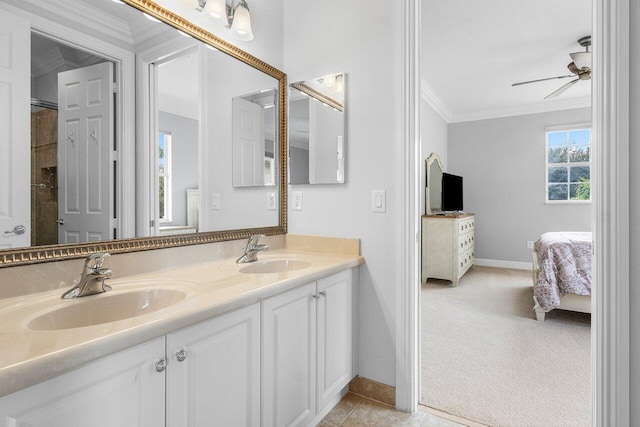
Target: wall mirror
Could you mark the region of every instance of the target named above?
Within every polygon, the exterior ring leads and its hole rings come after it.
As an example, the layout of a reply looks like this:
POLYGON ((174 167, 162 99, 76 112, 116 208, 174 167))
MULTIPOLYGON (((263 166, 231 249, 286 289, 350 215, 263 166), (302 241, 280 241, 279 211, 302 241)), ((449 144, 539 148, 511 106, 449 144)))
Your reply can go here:
POLYGON ((291 84, 289 95, 289 157, 290 163, 289 184, 337 184, 345 182, 346 131, 344 97, 346 85, 344 73, 335 73, 313 79, 301 81, 291 84))
POLYGON ((0 172, 0 267, 78 257, 102 250, 116 253, 244 238, 255 233, 272 235, 286 233, 286 83, 286 74, 198 27, 149 0, 96 0, 89 2, 78 0, 0 0, 0 93, 0 172), (239 153, 238 164, 253 164, 251 179, 238 186, 235 178, 234 153, 239 153), (249 138, 240 132, 249 121, 261 133, 250 143, 234 144, 234 137, 244 143, 249 138), (235 103, 255 105, 253 118, 233 113, 235 103))
POLYGON ((426 190, 425 199, 426 205, 425 210, 427 215, 434 215, 441 211, 442 201, 442 176, 444 169, 442 162, 438 155, 436 153, 432 153, 426 160, 426 190))

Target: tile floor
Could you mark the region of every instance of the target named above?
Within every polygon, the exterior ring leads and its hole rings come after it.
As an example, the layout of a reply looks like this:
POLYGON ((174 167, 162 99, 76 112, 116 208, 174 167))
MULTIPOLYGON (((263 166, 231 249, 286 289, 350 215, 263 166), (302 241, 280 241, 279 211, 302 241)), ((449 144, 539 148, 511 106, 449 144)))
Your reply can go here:
POLYGON ((420 406, 419 412, 412 414, 396 411, 392 406, 349 392, 318 425, 318 427, 351 426, 366 426, 385 427, 390 426, 433 427, 462 427, 466 426, 477 427, 481 425, 471 422, 467 422, 450 415, 438 412, 429 408, 420 406))

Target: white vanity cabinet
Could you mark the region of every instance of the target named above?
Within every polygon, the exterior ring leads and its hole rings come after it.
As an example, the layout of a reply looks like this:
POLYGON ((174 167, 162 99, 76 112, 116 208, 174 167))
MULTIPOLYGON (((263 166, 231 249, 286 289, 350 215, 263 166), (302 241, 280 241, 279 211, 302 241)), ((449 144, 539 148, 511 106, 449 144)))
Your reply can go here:
POLYGON ((459 280, 473 264, 475 259, 475 214, 457 214, 453 215, 422 215, 422 280, 423 284, 428 278, 450 280, 454 286, 458 285, 459 280))
POLYGON ((328 404, 339 398, 339 393, 355 375, 353 360, 354 296, 354 270, 347 270, 262 301, 262 427, 303 426, 319 420, 328 404))
POLYGON ((165 370, 158 371, 156 364, 165 358, 165 338, 162 337, 90 363, 75 370, 4 397, 0 399, 0 425, 4 427, 26 426, 33 427, 62 427, 77 426, 108 427, 119 426, 152 427, 163 426, 165 422, 165 370))
POLYGON ((356 373, 354 353, 355 297, 358 269, 349 269, 281 293, 246 307, 231 311, 84 365, 73 371, 0 398, 0 427, 57 427, 80 426, 102 427, 121 426, 141 427, 226 426, 296 426, 315 425, 339 400, 346 386, 356 373))
POLYGON ((260 426, 260 303, 251 306, 236 310, 167 335, 167 427, 200 426, 260 426))

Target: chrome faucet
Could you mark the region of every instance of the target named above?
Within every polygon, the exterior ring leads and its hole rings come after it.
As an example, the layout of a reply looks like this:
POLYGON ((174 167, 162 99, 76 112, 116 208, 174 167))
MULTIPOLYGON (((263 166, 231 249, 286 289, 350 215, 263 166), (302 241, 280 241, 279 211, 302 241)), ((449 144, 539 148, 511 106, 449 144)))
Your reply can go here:
POLYGON ((105 292, 111 290, 110 286, 104 283, 106 279, 110 278, 113 270, 102 267, 105 259, 111 255, 108 253, 97 253, 89 256, 85 261, 81 276, 79 283, 64 293, 60 298, 67 299, 81 297, 105 292))
POLYGON ((268 246, 263 244, 258 244, 259 239, 266 237, 261 234, 255 234, 250 237, 248 241, 244 250, 244 254, 235 262, 239 264, 244 263, 248 263, 257 261, 257 254, 259 251, 268 250, 268 246))

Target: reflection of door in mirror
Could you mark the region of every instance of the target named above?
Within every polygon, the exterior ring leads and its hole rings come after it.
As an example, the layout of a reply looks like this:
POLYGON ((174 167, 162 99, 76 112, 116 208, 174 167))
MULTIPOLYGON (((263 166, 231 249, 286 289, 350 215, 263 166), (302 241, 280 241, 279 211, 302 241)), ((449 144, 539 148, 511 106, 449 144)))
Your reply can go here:
POLYGON ((276 91, 272 89, 232 98, 232 125, 233 187, 241 187, 272 186, 276 184, 275 179, 275 107, 276 91))
POLYGON ((198 161, 200 117, 199 58, 197 49, 190 49, 155 64, 156 76, 156 92, 155 96, 157 143, 154 148, 156 163, 153 182, 157 184, 154 189, 155 197, 156 216, 153 222, 156 229, 156 235, 195 233, 198 229, 199 205, 193 202, 193 191, 198 191, 199 187, 198 161))
POLYGON ((344 183, 345 126, 344 95, 345 84, 343 73, 325 75, 319 78, 293 83, 290 88, 289 111, 289 136, 290 184, 327 184, 344 183))
POLYGON ((46 245, 60 243, 75 243, 110 239, 116 234, 113 192, 111 187, 114 179, 111 155, 114 145, 114 99, 112 95, 113 75, 113 64, 98 56, 72 48, 59 42, 34 33, 31 36, 31 151, 31 207, 30 211, 31 245, 46 245))

